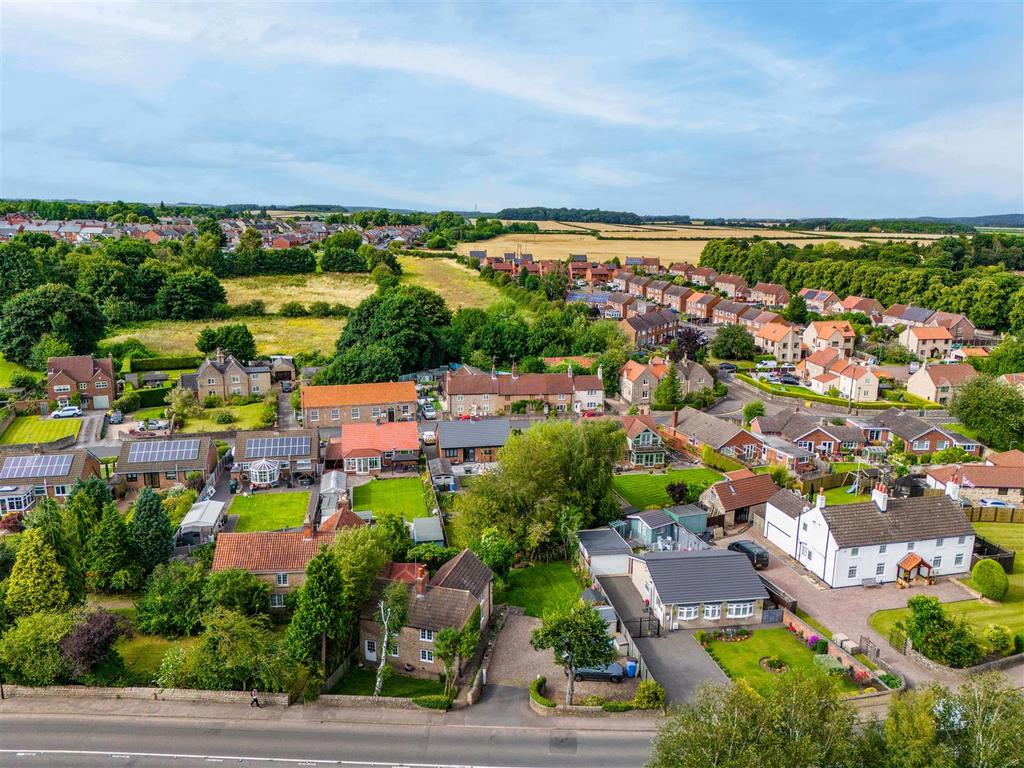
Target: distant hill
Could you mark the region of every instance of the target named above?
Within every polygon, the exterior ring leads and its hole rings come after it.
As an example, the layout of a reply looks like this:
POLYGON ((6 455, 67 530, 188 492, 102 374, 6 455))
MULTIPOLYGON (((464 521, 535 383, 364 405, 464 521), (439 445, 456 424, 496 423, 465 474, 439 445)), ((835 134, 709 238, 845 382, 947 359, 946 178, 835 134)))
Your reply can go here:
POLYGON ((967 217, 921 217, 921 220, 928 221, 944 222, 976 227, 1006 227, 1019 228, 1024 227, 1024 213, 1017 214, 1004 214, 967 217))

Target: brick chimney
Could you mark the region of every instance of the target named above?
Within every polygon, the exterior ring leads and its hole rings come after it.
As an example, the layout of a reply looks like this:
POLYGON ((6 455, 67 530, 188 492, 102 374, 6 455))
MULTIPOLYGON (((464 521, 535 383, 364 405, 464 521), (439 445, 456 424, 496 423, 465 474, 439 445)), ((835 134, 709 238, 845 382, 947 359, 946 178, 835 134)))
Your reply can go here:
POLYGON ((225 357, 222 349, 218 347, 216 351, 216 362, 221 365, 225 362, 225 357))
POLYGON ((417 598, 421 597, 426 593, 427 577, 427 569, 425 565, 421 564, 417 566, 417 575, 414 584, 414 592, 417 598))
POLYGON ((573 379, 574 374, 572 365, 571 362, 568 366, 567 371, 567 375, 570 380, 573 379))
POLYGON ((512 380, 518 380, 518 372, 516 362, 513 360, 511 368, 511 376, 512 380))
POLYGON ((886 512, 889 498, 887 488, 883 483, 880 482, 876 484, 871 493, 871 499, 882 513, 886 512))

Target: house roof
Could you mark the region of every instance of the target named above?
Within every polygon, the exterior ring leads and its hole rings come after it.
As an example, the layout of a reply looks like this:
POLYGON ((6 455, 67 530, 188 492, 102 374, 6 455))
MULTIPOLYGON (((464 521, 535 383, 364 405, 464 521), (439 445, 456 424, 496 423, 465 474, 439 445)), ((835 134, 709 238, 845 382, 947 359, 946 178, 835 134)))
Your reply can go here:
POLYGON ((753 287, 753 292, 757 293, 768 294, 779 296, 788 296, 788 291, 783 285, 763 282, 759 282, 753 287))
POLYGON ((910 326, 908 329, 910 334, 921 341, 932 340, 952 340, 953 337, 949 329, 943 326, 910 326))
POLYGON ((626 415, 622 417, 622 424, 628 438, 632 438, 642 433, 646 428, 653 432, 657 433, 657 426, 653 419, 648 415, 626 415))
POLYGON ((837 299, 836 295, 833 291, 822 289, 804 288, 800 290, 799 295, 810 301, 817 302, 826 301, 832 299, 837 299))
POLYGON ((764 503, 774 494, 778 491, 778 487, 768 474, 738 479, 728 479, 712 485, 710 489, 719 498, 723 511, 729 511, 764 503))
POLYGON ((361 423, 346 424, 342 426, 340 437, 331 438, 327 451, 327 458, 334 461, 353 455, 357 452, 365 452, 360 455, 368 455, 387 452, 418 453, 420 448, 420 438, 416 422, 361 423))
POLYGON ((796 459, 806 459, 811 458, 815 455, 812 451, 801 447, 779 435, 774 435, 768 434, 760 436, 764 443, 778 452, 796 459))
POLYGON ((481 371, 469 370, 465 366, 448 375, 446 390, 448 395, 468 395, 493 394, 526 398, 537 395, 568 394, 582 390, 603 390, 603 380, 595 375, 586 374, 570 376, 568 370, 564 373, 530 373, 514 375, 510 373, 486 373, 481 371))
POLYGON ((304 571, 310 559, 323 548, 331 546, 335 537, 335 532, 318 532, 311 538, 301 531, 275 531, 273 532, 223 533, 218 536, 212 567, 213 571, 237 568, 256 573, 295 572, 304 571))
POLYGON ((210 500, 194 503, 179 524, 179 530, 184 530, 193 527, 211 527, 217 523, 221 516, 226 505, 225 502, 210 500))
POLYGON ((115 471, 119 474, 171 471, 187 472, 196 471, 207 472, 213 445, 212 438, 198 434, 181 434, 165 437, 128 440, 122 443, 115 471))
POLYGON ((964 347, 959 350, 966 357, 986 357, 990 354, 987 349, 983 347, 964 347))
POLYGON ((0 486, 71 484, 84 476, 86 463, 91 454, 86 450, 74 450, 58 452, 40 453, 23 450, 0 452, 0 486))
POLYGON ((943 326, 949 328, 962 322, 967 322, 973 326, 973 324, 965 315, 958 313, 954 313, 942 311, 936 311, 928 318, 927 322, 931 325, 943 326))
POLYGON ((776 342, 783 340, 793 332, 793 327, 787 324, 769 322, 758 330, 755 335, 758 338, 776 342))
POLYGON ((839 358, 842 357, 841 352, 832 348, 823 348, 815 351, 806 358, 804 362, 814 364, 826 368, 839 358))
POLYGON ((234 452, 235 462, 248 461, 253 459, 266 458, 286 460, 301 459, 319 460, 319 437, 317 429, 295 429, 284 431, 262 431, 238 432, 236 439, 234 452))
POLYGON ((943 537, 955 537, 974 534, 973 528, 964 515, 962 508, 948 496, 913 497, 904 499, 892 498, 888 500, 886 512, 881 512, 873 501, 826 507, 821 511, 839 548, 886 543, 912 542, 943 537))
MULTIPOLYGON (((962 363, 960 364, 947 364, 926 366, 921 369, 936 386, 961 386, 979 375, 976 369, 968 364, 962 363)), ((913 330, 921 330, 916 328, 913 330)))
POLYGON ((677 323, 678 319, 676 314, 670 310, 664 309, 627 318, 622 321, 628 324, 635 331, 642 331, 651 329, 661 325, 677 323))
POLYGON ((662 602, 668 605, 692 604, 736 600, 751 600, 768 598, 768 593, 747 556, 742 553, 726 550, 710 549, 701 551, 678 551, 646 553, 638 558, 645 562, 662 602))
POLYGON ((413 381, 339 385, 312 385, 301 388, 302 408, 341 407, 379 404, 397 402, 414 402, 418 399, 413 381))
POLYGON ((833 425, 796 410, 785 410, 774 414, 757 417, 756 421, 759 431, 767 434, 777 433, 782 435, 791 441, 795 441, 813 431, 819 430, 832 437, 839 442, 853 442, 860 443, 864 441, 864 436, 859 428, 846 425, 833 425))
POLYGON ((909 323, 925 323, 934 313, 931 309, 910 305, 906 305, 900 313, 899 318, 909 323))
POLYGON ((427 463, 430 475, 434 478, 438 477, 451 476, 453 474, 450 462, 443 457, 433 459, 429 459, 427 463))
POLYGON ((469 549, 464 550, 440 567, 430 581, 430 588, 436 588, 440 587, 467 591, 479 600, 483 598, 493 577, 492 571, 469 549))
POLYGON ((621 373, 628 381, 635 381, 643 374, 648 371, 659 380, 668 372, 668 364, 662 358, 654 357, 646 364, 633 360, 628 360, 622 369, 621 373))
POLYGON ((851 324, 847 321, 815 321, 810 324, 814 329, 816 336, 820 338, 827 338, 838 332, 843 338, 854 338, 856 334, 851 324))
POLYGON ((503 418, 490 418, 478 420, 441 421, 438 425, 437 442, 445 449, 470 448, 504 446, 511 432, 511 423, 509 419, 503 418))
POLYGON ((736 436, 745 431, 733 423, 686 406, 678 414, 675 430, 717 449, 736 436))
POLYGON ((73 356, 53 357, 48 359, 47 364, 48 377, 62 372, 77 382, 92 380, 95 374, 102 371, 112 380, 114 379, 113 366, 111 357, 94 359, 91 355, 77 355, 73 356))
POLYGON ((728 300, 721 300, 715 307, 713 312, 730 315, 737 315, 745 309, 748 305, 728 300))
POLYGON ((609 527, 578 531, 577 536, 580 546, 591 556, 632 554, 632 549, 617 531, 609 527))
POLYGON ((928 475, 943 484, 950 481, 954 476, 960 476, 960 485, 964 487, 989 488, 1009 488, 1024 489, 1024 473, 1021 466, 1008 466, 973 464, 965 464, 958 466, 946 466, 931 468, 926 471, 928 475))
POLYGON ((723 283, 735 285, 746 285, 746 281, 742 276, 730 274, 719 274, 716 279, 716 283, 723 283))
POLYGON ((807 502, 800 496, 792 491, 788 490, 780 489, 768 499, 767 503, 783 512, 788 516, 794 519, 798 518, 808 506, 807 502))
POLYGON ((628 519, 635 519, 643 521, 649 527, 653 529, 660 528, 674 524, 674 519, 663 509, 651 509, 627 515, 628 519))
POLYGON ((1016 448, 1011 450, 992 454, 986 458, 991 465, 999 466, 1018 467, 1024 470, 1024 452, 1016 448))
POLYGON ((890 408, 872 417, 858 420, 858 426, 863 428, 880 427, 888 430, 905 441, 911 441, 928 432, 933 430, 949 437, 957 444, 976 444, 977 440, 972 440, 952 430, 930 423, 897 408, 890 408))

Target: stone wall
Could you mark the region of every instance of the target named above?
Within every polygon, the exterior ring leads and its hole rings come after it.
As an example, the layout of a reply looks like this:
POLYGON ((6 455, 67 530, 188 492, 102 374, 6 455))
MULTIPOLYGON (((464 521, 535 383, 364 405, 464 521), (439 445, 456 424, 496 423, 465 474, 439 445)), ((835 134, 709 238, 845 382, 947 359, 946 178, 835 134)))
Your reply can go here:
MULTIPOLYGON (((334 695, 322 695, 317 699, 317 703, 327 706, 365 708, 412 709, 420 709, 424 711, 432 711, 419 707, 408 698, 392 697, 383 697, 376 699, 370 696, 334 695)), ((441 710, 436 710, 438 714, 442 714, 441 710)))
MULTIPOLYGON (((4 689, 6 697, 44 697, 173 701, 249 704, 251 700, 250 693, 239 691, 215 691, 188 689, 170 689, 135 687, 115 688, 80 686, 57 686, 35 687, 15 685, 6 685, 4 689)), ((259 692, 260 704, 278 706, 288 706, 288 694, 266 694, 259 692)))

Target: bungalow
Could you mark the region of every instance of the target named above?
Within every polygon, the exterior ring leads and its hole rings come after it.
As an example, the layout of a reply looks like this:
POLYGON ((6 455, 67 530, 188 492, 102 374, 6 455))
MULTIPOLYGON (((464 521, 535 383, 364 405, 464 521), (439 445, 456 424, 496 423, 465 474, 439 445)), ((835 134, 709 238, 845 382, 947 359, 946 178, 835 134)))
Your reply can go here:
POLYGON ((380 421, 392 422, 416 419, 417 397, 414 381, 338 385, 315 385, 303 387, 300 392, 303 422, 306 427, 336 427, 352 423, 370 423, 380 421))
POLYGON ((799 291, 799 295, 804 298, 808 311, 823 315, 833 314, 837 307, 841 306, 841 302, 836 294, 830 290, 820 289, 804 288, 799 291))
POLYGON ((999 377, 999 380, 1005 383, 1016 387, 1024 395, 1024 373, 1008 373, 999 377))
POLYGON ((943 327, 949 330, 956 343, 972 342, 976 335, 976 327, 964 314, 935 311, 927 321, 926 326, 943 327))
POLYGON ((966 363, 957 364, 925 365, 909 377, 907 388, 908 393, 942 405, 948 405, 958 389, 979 375, 974 367, 966 363))
POLYGON ((656 424, 649 415, 622 416, 622 422, 626 437, 627 444, 626 459, 628 463, 634 467, 656 467, 665 466, 667 459, 666 449, 656 424))
POLYGON ((749 305, 727 300, 723 300, 715 305, 712 315, 712 320, 715 325, 738 325, 740 315, 749 305))
POLYGON ((679 326, 678 316, 670 310, 664 309, 620 320, 619 326, 626 337, 634 346, 642 348, 654 346, 668 342, 675 336, 679 326))
POLYGON ((800 360, 800 336, 795 326, 784 323, 776 323, 772 322, 765 325, 755 332, 755 343, 764 353, 773 355, 779 363, 794 363, 800 360))
POLYGON ((871 501, 827 507, 824 494, 819 494, 813 508, 793 492, 781 491, 770 499, 766 506, 762 533, 769 541, 832 587, 860 586, 866 583, 888 582, 920 576, 949 575, 968 572, 974 544, 974 532, 960 505, 946 496, 925 496, 902 499, 889 497, 885 485, 879 484, 872 492, 871 501))
POLYGON ((672 419, 662 428, 670 446, 700 455, 705 445, 717 452, 746 461, 754 461, 761 453, 761 442, 759 438, 731 422, 689 407, 673 412, 672 419))
POLYGON ((729 298, 744 298, 749 287, 746 281, 742 276, 729 274, 719 274, 714 281, 714 287, 725 294, 729 298))
POLYGON ((1024 507, 1024 466, 994 466, 978 464, 961 464, 963 465, 928 468, 925 473, 925 479, 929 487, 942 490, 953 499, 965 499, 977 504, 983 499, 994 498, 1013 506, 1024 507))
POLYGON ((980 455, 982 446, 978 442, 947 428, 938 426, 895 408, 891 408, 876 415, 865 417, 847 418, 847 422, 861 430, 866 440, 872 444, 889 445, 898 437, 905 445, 905 450, 909 453, 920 455, 930 454, 936 451, 951 447, 958 447, 973 455, 980 455))
POLYGON ((911 354, 923 360, 932 359, 939 359, 947 357, 952 348, 954 339, 949 329, 941 326, 907 326, 899 336, 899 342, 909 350, 911 354))
POLYGON ((882 324, 889 327, 898 325, 909 326, 924 326, 933 313, 931 309, 902 304, 893 304, 882 313, 882 324))
POLYGON ((327 465, 350 474, 363 475, 407 469, 416 470, 420 454, 420 439, 417 424, 410 421, 378 424, 347 424, 341 428, 341 435, 330 439, 326 454, 327 465))
POLYGON ((139 489, 146 487, 162 489, 185 483, 189 476, 196 474, 204 484, 217 468, 218 460, 217 448, 210 436, 196 435, 175 435, 170 437, 129 440, 122 443, 116 466, 115 480, 124 483, 128 488, 139 489))
POLYGON ((763 306, 776 308, 785 306, 789 303, 790 295, 787 289, 783 285, 762 282, 758 282, 750 291, 750 301, 762 304, 763 306))
POLYGON ((701 503, 714 515, 725 515, 724 527, 730 528, 763 516, 766 502, 779 488, 768 474, 752 475, 726 479, 707 488, 700 496, 701 503))
POLYGON ((663 302, 666 307, 677 313, 681 314, 686 312, 686 305, 687 299, 695 292, 688 287, 671 285, 663 291, 663 302))
POLYGON ((380 654, 387 653, 390 665, 414 676, 438 679, 444 674, 444 664, 434 648, 435 634, 444 629, 462 630, 468 628, 482 630, 487 627, 491 615, 493 573, 467 548, 443 565, 432 578, 428 578, 426 566, 413 563, 391 563, 375 581, 373 595, 364 607, 360 619, 360 645, 363 660, 370 664, 377 663, 380 654), (382 631, 377 613, 378 599, 392 582, 406 585, 410 594, 406 621, 395 637, 389 639, 388 648, 381 648, 382 631))
POLYGON ((848 357, 853 356, 856 340, 856 333, 849 321, 815 321, 810 323, 803 333, 803 343, 811 353, 819 349, 830 348, 838 350, 848 357))
POLYGON ((282 482, 288 483, 301 478, 314 478, 321 474, 320 442, 316 429, 299 429, 281 432, 264 431, 239 432, 236 438, 234 453, 234 464, 231 469, 232 479, 258 486, 276 486, 282 482))
POLYGON ((686 302, 686 312, 692 319, 707 322, 713 319, 713 311, 715 307, 721 300, 717 295, 706 293, 694 292, 687 297, 686 302))
POLYGON ((832 424, 825 418, 818 419, 795 410, 756 417, 752 422, 751 429, 760 435, 776 435, 784 438, 799 448, 807 450, 826 458, 836 458, 844 452, 858 452, 863 448, 866 441, 861 430, 853 426, 832 424))
POLYGON ((101 477, 100 462, 94 454, 87 450, 73 450, 56 453, 44 453, 16 450, 0 452, 0 516, 14 512, 25 512, 32 508, 40 498, 48 497, 62 502, 69 494, 76 483, 94 477, 101 477))
POLYGON ((439 422, 437 432, 437 443, 439 455, 448 460, 453 467, 462 464, 492 464, 496 462, 499 449, 505 445, 511 433, 511 422, 504 418, 491 418, 493 419, 448 421, 439 422))
POLYGON ((77 356, 49 357, 47 363, 47 387, 48 399, 57 402, 59 406, 69 405, 76 394, 80 397, 82 407, 107 410, 116 396, 116 380, 113 368, 113 360, 111 356, 97 359, 90 355, 75 355, 77 356))

